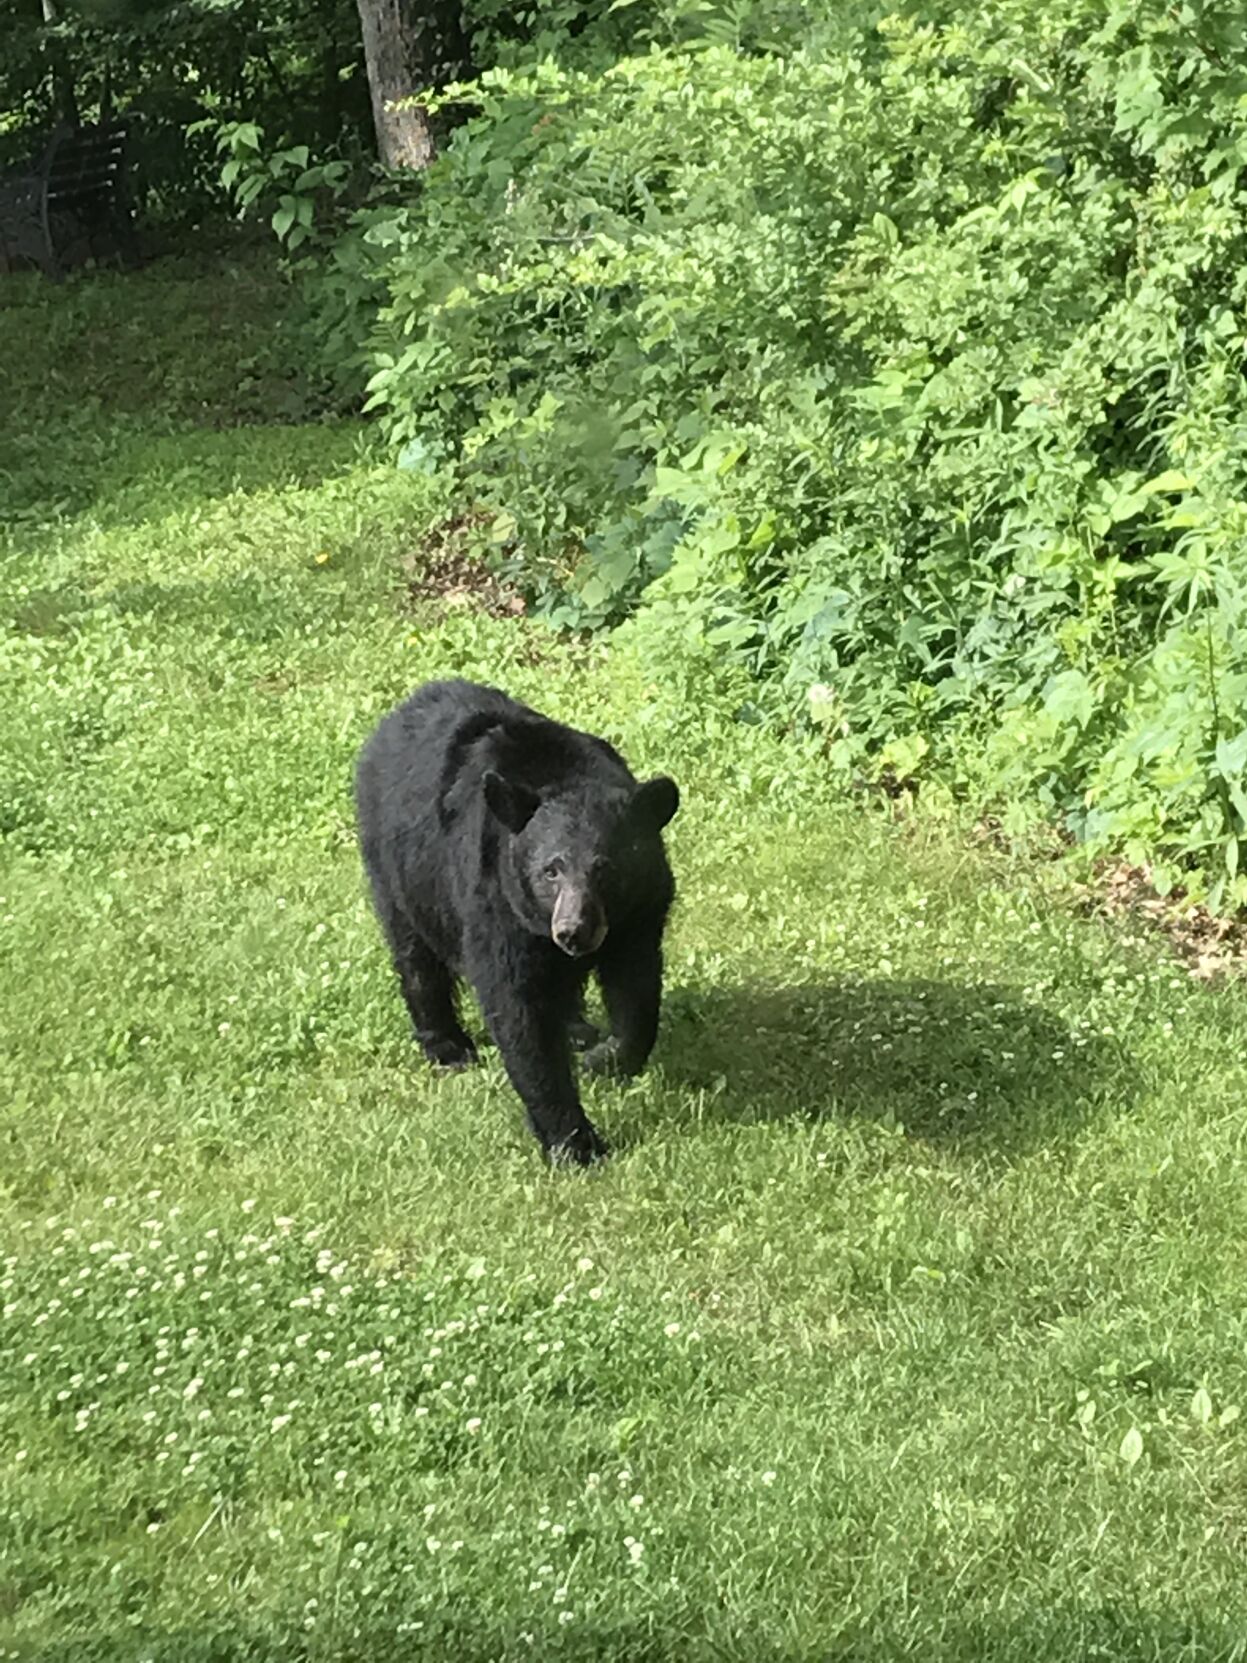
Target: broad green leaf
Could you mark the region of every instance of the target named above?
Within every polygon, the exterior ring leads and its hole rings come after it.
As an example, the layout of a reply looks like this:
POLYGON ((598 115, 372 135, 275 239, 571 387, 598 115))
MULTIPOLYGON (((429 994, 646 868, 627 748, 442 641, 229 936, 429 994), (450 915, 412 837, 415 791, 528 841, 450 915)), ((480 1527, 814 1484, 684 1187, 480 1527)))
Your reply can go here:
POLYGON ((1090 720, 1095 708, 1094 690, 1083 672, 1072 668, 1052 678, 1045 689, 1043 701, 1046 711, 1060 722, 1073 721, 1084 727, 1090 720))
POLYGON ((1137 1427, 1132 1426, 1125 1434, 1119 1447, 1119 1455, 1121 1459, 1127 1466, 1132 1467, 1138 1462, 1144 1452, 1144 1442, 1142 1434, 1137 1427))
POLYGON ((1215 748, 1215 761, 1217 769, 1222 778, 1229 780, 1240 779, 1247 768, 1247 728, 1245 728, 1232 740, 1218 739, 1215 748))
POLYGON ((1190 491, 1194 486, 1194 481, 1185 473, 1175 470, 1168 470, 1143 484, 1139 489, 1141 494, 1148 496, 1159 493, 1173 493, 1190 491))
POLYGON ((284 238, 295 222, 296 214, 296 205, 293 198, 289 196, 283 196, 279 205, 272 217, 272 227, 278 238, 284 238))

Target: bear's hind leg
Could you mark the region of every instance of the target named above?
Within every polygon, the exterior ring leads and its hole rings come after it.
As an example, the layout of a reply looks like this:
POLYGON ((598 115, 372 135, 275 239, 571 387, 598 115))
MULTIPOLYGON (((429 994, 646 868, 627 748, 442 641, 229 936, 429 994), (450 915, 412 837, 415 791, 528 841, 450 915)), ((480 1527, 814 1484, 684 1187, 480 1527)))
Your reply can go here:
POLYGON ((418 1042, 427 1059, 436 1066, 451 1069, 465 1068, 477 1060, 476 1046, 461 1026, 456 1010, 454 979, 449 969, 425 943, 416 941, 395 949, 394 960, 402 991, 418 1042))
POLYGON ((571 1017, 568 1023, 568 1034, 572 1048, 575 1052, 583 1052, 600 1043, 604 1036, 598 1026, 587 1018, 584 1006, 584 987, 583 982, 577 990, 571 1017))

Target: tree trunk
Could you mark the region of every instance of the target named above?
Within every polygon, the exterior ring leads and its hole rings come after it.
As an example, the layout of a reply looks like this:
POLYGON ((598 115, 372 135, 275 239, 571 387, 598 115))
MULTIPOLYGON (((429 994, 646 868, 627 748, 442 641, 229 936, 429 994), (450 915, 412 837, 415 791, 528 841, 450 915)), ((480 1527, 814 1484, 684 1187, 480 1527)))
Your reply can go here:
MULTIPOLYGON (((76 127, 80 120, 74 76, 62 42, 54 37, 48 37, 48 55, 52 76, 54 109, 57 122, 76 127)), ((58 20, 55 0, 41 0, 42 17, 45 25, 54 26, 58 20)))
POLYGON ((418 106, 397 110, 388 107, 392 102, 409 97, 428 87, 439 87, 468 72, 469 60, 459 0, 357 0, 379 156, 385 167, 419 170, 429 166, 436 151, 428 112, 418 106))

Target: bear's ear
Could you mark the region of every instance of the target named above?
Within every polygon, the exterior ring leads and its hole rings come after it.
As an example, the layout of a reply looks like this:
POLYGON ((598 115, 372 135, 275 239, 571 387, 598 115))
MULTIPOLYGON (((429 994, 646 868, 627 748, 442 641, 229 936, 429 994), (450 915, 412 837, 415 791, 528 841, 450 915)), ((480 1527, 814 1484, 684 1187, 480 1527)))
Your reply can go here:
POLYGON ((484 795, 488 809, 512 834, 517 834, 524 829, 539 805, 539 797, 527 787, 507 781, 495 771, 489 770, 483 776, 484 795))
POLYGON ((667 776, 658 776, 639 785, 634 792, 629 808, 629 817, 648 830, 659 831, 668 824, 678 810, 680 799, 679 789, 675 782, 667 776))

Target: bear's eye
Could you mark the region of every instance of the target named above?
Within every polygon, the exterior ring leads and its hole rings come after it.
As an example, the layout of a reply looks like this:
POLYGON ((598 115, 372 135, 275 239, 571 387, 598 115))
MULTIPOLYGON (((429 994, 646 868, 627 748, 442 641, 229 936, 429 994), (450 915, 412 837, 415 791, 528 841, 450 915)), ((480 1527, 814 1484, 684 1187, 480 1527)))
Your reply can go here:
POLYGON ((561 876, 565 869, 563 861, 557 858, 548 862, 542 869, 544 878, 554 880, 561 876))

